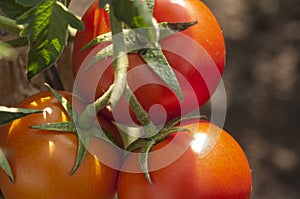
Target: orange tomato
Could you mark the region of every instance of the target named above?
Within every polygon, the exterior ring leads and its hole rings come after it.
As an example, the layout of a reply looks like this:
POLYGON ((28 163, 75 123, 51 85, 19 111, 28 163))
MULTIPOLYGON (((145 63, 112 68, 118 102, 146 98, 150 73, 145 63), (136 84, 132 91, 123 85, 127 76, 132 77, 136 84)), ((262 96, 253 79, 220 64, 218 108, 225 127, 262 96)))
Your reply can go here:
POLYGON ((181 199, 185 198, 192 199, 249 199, 251 191, 251 173, 248 161, 243 151, 238 143, 227 132, 212 124, 207 122, 190 122, 181 126, 188 129, 191 132, 178 132, 155 146, 149 156, 149 167, 152 184, 148 183, 140 168, 137 156, 133 152, 128 156, 123 165, 118 180, 118 184, 117 191, 119 199, 166 199, 181 199), (165 168, 161 166, 165 164, 165 168))
MULTIPOLYGON (((74 165, 76 159, 78 144, 78 137, 74 133, 39 130, 30 128, 30 126, 53 122, 68 121, 69 118, 56 98, 49 92, 43 92, 28 98, 17 106, 19 107, 45 110, 43 114, 34 114, 15 120, 11 123, 2 127, 0 131, 0 147, 4 152, 11 166, 15 182, 11 184, 7 175, 0 168, 0 187, 6 199, 52 199, 56 198, 73 199, 80 199, 84 198, 93 199, 111 199, 115 196, 118 171, 99 161, 97 156, 88 152, 78 170, 72 176, 70 173, 74 165)), ((120 155, 118 151, 107 142, 96 138, 92 138, 90 145, 93 151, 97 152, 117 165, 120 165, 120 155)), ((108 121, 102 120, 100 122, 103 127, 112 132, 117 130, 108 121)), ((70 101, 72 100, 72 94, 65 92, 59 92, 70 101)))

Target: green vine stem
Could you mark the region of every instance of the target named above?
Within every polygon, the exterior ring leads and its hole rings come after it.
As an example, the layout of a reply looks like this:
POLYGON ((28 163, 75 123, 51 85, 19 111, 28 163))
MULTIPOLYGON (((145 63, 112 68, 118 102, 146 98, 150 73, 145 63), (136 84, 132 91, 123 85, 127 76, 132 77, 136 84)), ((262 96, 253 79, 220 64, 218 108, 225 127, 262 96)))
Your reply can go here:
POLYGON ((112 107, 113 109, 115 105, 123 93, 125 86, 127 82, 127 70, 129 66, 129 62, 125 43, 125 39, 123 33, 123 29, 122 22, 118 21, 114 13, 114 7, 115 6, 111 5, 109 15, 110 13, 110 22, 112 34, 113 51, 113 55, 115 74, 115 79, 114 81, 115 87, 112 93, 112 95, 110 101, 112 107))
MULTIPOLYGON (((115 74, 114 87, 111 94, 110 99, 110 103, 112 110, 122 94, 129 104, 129 105, 134 112, 139 122, 145 127, 147 132, 151 133, 156 133, 156 127, 151 121, 147 112, 143 108, 130 89, 127 83, 127 70, 129 66, 129 62, 127 52, 125 41, 125 38, 123 34, 123 26, 122 22, 118 21, 114 13, 114 8, 111 4, 109 13, 110 15, 110 21, 111 29, 113 37, 112 36, 113 50, 114 62, 115 74)), ((130 136, 126 134, 124 139, 124 134, 123 137, 125 142, 130 136)), ((123 144, 128 145, 128 142, 123 144)))
POLYGON ((19 34, 21 30, 25 29, 23 25, 18 25, 15 20, 8 18, 4 16, 0 16, 0 29, 4 30, 8 32, 19 34))

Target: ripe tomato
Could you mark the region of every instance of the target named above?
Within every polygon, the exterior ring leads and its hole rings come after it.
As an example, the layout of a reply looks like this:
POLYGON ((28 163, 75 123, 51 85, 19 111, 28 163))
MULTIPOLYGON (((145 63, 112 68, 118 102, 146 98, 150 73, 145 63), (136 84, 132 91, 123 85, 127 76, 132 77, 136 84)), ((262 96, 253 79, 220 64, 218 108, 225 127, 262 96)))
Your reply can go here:
POLYGON ((119 199, 161 199, 165 198, 180 199, 184 198, 195 199, 210 199, 214 198, 239 199, 249 199, 251 190, 251 174, 249 164, 243 151, 237 142, 226 132, 213 124, 206 122, 191 122, 182 126, 190 130, 190 132, 181 132, 176 134, 157 144, 153 149, 149 156, 149 164, 150 175, 153 184, 149 184, 140 169, 136 153, 129 154, 122 167, 119 175, 117 192, 119 199), (165 163, 169 162, 166 166, 161 168, 161 162, 165 163), (174 156, 179 158, 173 161, 174 156), (219 137, 215 136, 220 133, 219 137), (213 141, 217 138, 216 142, 213 141))
MULTIPOLYGON (((129 54, 129 59, 130 65, 127 78, 128 84, 143 107, 149 113, 153 122, 161 124, 175 117, 184 115, 198 108, 209 100, 220 80, 223 72, 225 59, 225 48, 223 35, 219 25, 213 14, 202 1, 196 0, 182 0, 178 1, 170 0, 156 0, 153 14, 158 22, 183 22, 198 21, 197 24, 182 32, 163 39, 160 43, 164 53, 169 63, 174 70, 177 77, 183 93, 184 100, 180 101, 176 95, 171 91, 145 63, 138 54, 129 54)), ((84 51, 80 49, 96 36, 110 31, 109 16, 104 10, 98 8, 98 1, 95 1, 89 8, 84 15, 82 19, 85 25, 85 30, 77 33, 74 41, 73 60, 73 69, 76 76, 75 85, 88 101, 92 101, 102 95, 108 88, 113 83, 114 75, 112 64, 112 56, 97 63, 87 71, 84 70, 89 62, 98 51, 109 44, 102 44, 84 51)), ((113 112, 114 119, 121 123, 132 123, 133 114, 124 99, 121 99, 113 112)), ((110 112, 106 110, 101 113, 111 118, 112 116, 110 112)))
MULTIPOLYGON (((59 198, 70 199, 81 198, 97 199, 101 198, 106 199, 113 199, 116 191, 116 186, 118 171, 104 164, 98 160, 97 156, 88 152, 85 158, 77 171, 72 176, 70 173, 74 165, 77 152, 78 138, 74 133, 39 130, 28 128, 31 126, 53 122, 68 121, 69 119, 62 107, 54 96, 49 92, 42 92, 28 98, 19 104, 19 107, 40 109, 46 111, 42 114, 33 114, 13 121, 11 124, 3 126, 0 132, 0 146, 3 150, 11 166, 15 182, 11 184, 6 174, 0 168, 0 187, 6 199, 48 199, 59 198)), ((115 164, 120 164, 120 156, 118 151, 108 143, 96 138, 92 138, 90 145, 93 150, 97 151, 115 164)), ((99 121, 103 127, 112 132, 117 130, 111 124, 104 120, 99 121)), ((72 100, 72 94, 65 92, 59 92, 70 101, 72 100)))

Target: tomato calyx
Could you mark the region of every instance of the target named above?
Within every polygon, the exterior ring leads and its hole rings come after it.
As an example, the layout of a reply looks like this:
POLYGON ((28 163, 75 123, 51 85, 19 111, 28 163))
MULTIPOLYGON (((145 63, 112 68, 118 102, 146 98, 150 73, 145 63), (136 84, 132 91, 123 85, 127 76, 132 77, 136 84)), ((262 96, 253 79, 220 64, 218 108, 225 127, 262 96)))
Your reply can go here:
MULTIPOLYGON (((144 47, 148 45, 141 38, 139 35, 145 32, 149 28, 142 28, 137 31, 137 29, 123 29, 124 40, 125 40, 126 51, 132 53, 136 53, 143 54, 148 49, 144 47)), ((170 36, 174 34, 185 30, 197 24, 197 21, 192 21, 190 22, 184 22, 176 23, 164 22, 158 23, 159 41, 170 36)), ((95 64, 103 59, 113 55, 113 44, 110 44, 98 52, 85 68, 85 72, 87 70, 95 64)), ((112 42, 113 37, 112 32, 108 32, 97 36, 84 46, 83 46, 81 50, 84 51, 99 44, 107 43, 108 42, 112 42)))
POLYGON ((207 119, 206 116, 200 115, 192 115, 181 118, 176 118, 170 121, 158 132, 152 136, 144 138, 140 138, 132 142, 126 149, 127 153, 125 154, 125 158, 131 152, 133 152, 139 149, 140 149, 139 154, 139 165, 145 176, 149 184, 153 184, 149 173, 148 162, 148 157, 151 150, 155 145, 164 140, 170 137, 172 134, 180 132, 190 132, 189 129, 183 128, 179 126, 178 127, 179 123, 189 120, 197 119, 198 120, 203 119, 207 119))
POLYGON ((112 144, 112 146, 119 147, 119 144, 113 136, 109 134, 106 130, 102 128, 98 125, 94 125, 93 122, 94 118, 96 118, 96 113, 95 109, 102 108, 101 103, 96 102, 88 105, 85 109, 82 114, 79 115, 69 102, 67 100, 48 84, 45 85, 57 99, 60 103, 66 112, 70 119, 70 121, 66 122, 57 122, 32 126, 32 128, 43 130, 54 130, 59 131, 70 132, 75 133, 78 137, 78 144, 77 155, 75 163, 73 168, 71 172, 71 175, 75 173, 81 164, 86 155, 91 137, 93 136, 101 139, 112 144))

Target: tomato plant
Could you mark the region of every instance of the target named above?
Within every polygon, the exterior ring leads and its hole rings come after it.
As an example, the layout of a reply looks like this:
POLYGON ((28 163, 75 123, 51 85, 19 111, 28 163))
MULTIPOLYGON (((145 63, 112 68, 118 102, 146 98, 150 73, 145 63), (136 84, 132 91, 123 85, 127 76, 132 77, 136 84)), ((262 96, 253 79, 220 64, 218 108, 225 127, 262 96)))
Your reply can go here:
MULTIPOLYGON (((44 71, 55 74, 55 65, 61 54, 70 37, 75 36, 72 57, 72 67, 75 78, 73 91, 80 94, 84 98, 84 102, 70 93, 61 91, 57 93, 51 86, 47 86, 51 92, 42 92, 30 97, 19 104, 17 109, 0 106, 0 153, 0 188, 5 199, 64 198, 92 198, 113 199, 117 191, 119 199, 150 198, 221 198, 246 199, 250 197, 251 187, 251 171, 245 155, 238 143, 224 130, 208 122, 193 120, 187 114, 199 108, 209 100, 220 81, 223 73, 225 61, 225 46, 222 31, 213 14, 203 2, 198 0, 158 0, 154 1, 126 0, 96 0, 87 10, 81 20, 67 9, 71 0, 37 0, 33 2, 22 0, 14 1, 6 0, 0 2, 0 8, 7 17, 0 16, 0 28, 17 33, 21 37, 6 43, 0 42, 0 47, 7 49, 27 44, 27 74, 28 80, 44 71), (136 132, 130 128, 135 122, 144 127, 143 132, 137 132, 146 137, 137 137, 132 141, 132 137, 136 132), (127 150, 122 154, 113 143, 127 150), (102 58, 96 61, 95 56, 99 56, 99 51, 102 58), (72 31, 71 27, 77 30, 76 36, 72 31), (109 138, 112 134, 116 142, 109 138), (178 126, 179 121, 185 121, 178 126)), ((45 81, 55 86, 48 74, 44 74, 45 81)), ((194 119, 201 117, 194 112, 194 119)))
MULTIPOLYGON (((53 122, 68 121, 69 119, 61 105, 53 95, 49 92, 42 92, 28 98, 19 104, 18 107, 39 109, 44 110, 44 114, 33 114, 14 121, 10 124, 3 126, 0 132, 0 147, 4 152, 9 163, 10 163, 14 177, 14 183, 11 184, 6 174, 0 170, 0 187, 6 199, 17 199, 21 198, 26 199, 43 198, 47 199, 58 198, 88 198, 90 199, 97 198, 109 199, 114 197, 118 171, 111 168, 98 160, 97 156, 88 152, 78 170, 71 176, 71 171, 75 163, 78 141, 78 137, 73 133, 67 132, 49 131, 29 128, 32 126, 53 122)), ((94 152, 107 156, 116 164, 120 164, 120 156, 118 151, 109 144, 100 139, 92 138, 90 145, 94 152)), ((107 121, 103 120, 99 120, 102 127, 106 129, 110 132, 116 132, 114 126, 107 121)), ((79 101, 75 100, 72 105, 78 109, 82 109, 83 103, 79 101)), ((72 94, 65 92, 59 92, 70 101, 72 100, 72 94)))
POLYGON ((248 161, 243 151, 240 146, 230 134, 216 126, 207 122, 191 121, 183 123, 182 127, 188 129, 188 131, 176 133, 155 145, 151 153, 149 153, 148 162, 152 184, 149 184, 140 168, 138 159, 133 153, 129 155, 122 166, 122 170, 118 178, 118 193, 119 199, 133 199, 137 198, 154 199, 168 198, 177 199, 188 198, 192 199, 213 198, 249 199, 251 190, 251 173, 248 161), (160 168, 160 163, 166 161, 171 162, 165 167, 160 168), (171 156, 179 158, 172 162, 171 156), (185 150, 182 154, 181 150, 185 150), (167 149, 163 150, 166 146, 167 149))
MULTIPOLYGON (((160 44, 164 54, 175 73, 180 85, 183 95, 183 101, 180 101, 174 92, 164 84, 154 72, 146 65, 144 60, 136 53, 129 53, 129 67, 127 77, 128 84, 143 107, 150 115, 151 119, 156 123, 163 123, 171 119, 188 113, 198 108, 209 100, 220 80, 224 69, 225 53, 225 48, 223 35, 218 23, 213 14, 206 6, 203 2, 195 0, 172 1, 170 0, 156 0, 153 11, 153 15, 158 22, 171 22, 169 23, 197 21, 197 24, 179 33, 161 40, 160 44)), ((82 20, 85 25, 84 31, 78 31, 75 37, 73 55, 73 69, 76 76, 76 86, 79 90, 90 102, 101 96, 107 90, 114 80, 114 70, 112 66, 112 56, 98 62, 87 71, 85 69, 87 65, 98 51, 106 47, 108 43, 100 44, 82 52, 82 48, 95 37, 99 35, 110 31, 110 27, 109 16, 104 9, 98 9, 98 1, 95 1, 89 8, 84 15, 82 20)), ((113 112, 114 119, 122 123, 131 123, 131 115, 135 121, 132 111, 128 111, 128 106, 122 97, 113 112)), ((106 116, 112 118, 111 113, 105 109, 102 113, 106 116)))

